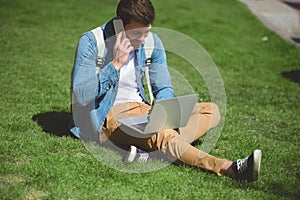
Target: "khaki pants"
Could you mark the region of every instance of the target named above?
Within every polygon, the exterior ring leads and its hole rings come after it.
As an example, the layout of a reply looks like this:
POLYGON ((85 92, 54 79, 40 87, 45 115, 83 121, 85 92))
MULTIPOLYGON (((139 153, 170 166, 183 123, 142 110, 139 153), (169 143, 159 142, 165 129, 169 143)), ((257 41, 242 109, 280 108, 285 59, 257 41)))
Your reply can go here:
POLYGON ((217 158, 199 150, 191 145, 193 141, 197 140, 209 130, 217 125, 220 119, 219 109, 214 103, 197 103, 194 108, 192 114, 186 127, 181 128, 176 131, 172 129, 166 129, 159 132, 148 137, 137 137, 127 134, 119 127, 120 125, 116 120, 121 118, 138 116, 147 114, 149 112, 150 106, 143 103, 137 103, 133 103, 119 104, 114 106, 106 118, 106 122, 102 129, 101 140, 105 146, 105 144, 112 143, 120 148, 128 150, 131 144, 141 149, 149 152, 158 151, 162 152, 166 157, 174 161, 178 160, 186 164, 204 169, 220 174, 221 167, 226 160, 217 158))

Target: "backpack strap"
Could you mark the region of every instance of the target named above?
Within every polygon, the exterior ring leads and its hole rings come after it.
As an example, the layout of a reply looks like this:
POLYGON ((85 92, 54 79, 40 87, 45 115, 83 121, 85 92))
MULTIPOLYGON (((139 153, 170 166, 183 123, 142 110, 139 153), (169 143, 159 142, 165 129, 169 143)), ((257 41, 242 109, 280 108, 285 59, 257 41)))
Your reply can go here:
POLYGON ((102 27, 98 27, 90 31, 94 34, 94 35, 96 39, 97 43, 98 52, 96 64, 96 74, 98 74, 101 66, 104 64, 104 57, 105 47, 105 43, 103 34, 103 30, 100 28, 102 27))
POLYGON ((151 82, 150 84, 149 69, 150 65, 151 67, 152 61, 152 55, 154 47, 154 41, 153 36, 151 32, 149 32, 149 34, 145 40, 145 44, 144 46, 146 57, 146 62, 145 73, 147 84, 148 89, 150 98, 150 104, 152 105, 154 99, 152 91, 151 82))

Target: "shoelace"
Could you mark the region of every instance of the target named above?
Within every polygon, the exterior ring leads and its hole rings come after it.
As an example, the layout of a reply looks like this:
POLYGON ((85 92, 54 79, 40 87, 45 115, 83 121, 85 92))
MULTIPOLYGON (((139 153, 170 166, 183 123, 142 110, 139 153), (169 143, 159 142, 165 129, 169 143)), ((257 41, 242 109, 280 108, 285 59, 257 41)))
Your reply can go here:
POLYGON ((149 156, 149 154, 147 153, 139 153, 139 159, 138 157, 137 161, 146 162, 148 160, 149 156))
POLYGON ((239 173, 241 173, 246 170, 247 166, 248 157, 246 158, 237 160, 237 169, 239 173))

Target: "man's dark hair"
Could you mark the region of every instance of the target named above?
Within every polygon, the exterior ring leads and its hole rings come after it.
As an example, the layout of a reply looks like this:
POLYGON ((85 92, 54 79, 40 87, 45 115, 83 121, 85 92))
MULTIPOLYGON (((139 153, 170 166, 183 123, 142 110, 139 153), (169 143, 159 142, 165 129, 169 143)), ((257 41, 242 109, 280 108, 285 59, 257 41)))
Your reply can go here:
POLYGON ((124 25, 128 24, 133 21, 140 23, 147 26, 153 23, 153 22, 155 18, 155 11, 153 5, 150 0, 120 0, 119 4, 118 5, 116 13, 118 17, 120 17, 123 21, 124 25))

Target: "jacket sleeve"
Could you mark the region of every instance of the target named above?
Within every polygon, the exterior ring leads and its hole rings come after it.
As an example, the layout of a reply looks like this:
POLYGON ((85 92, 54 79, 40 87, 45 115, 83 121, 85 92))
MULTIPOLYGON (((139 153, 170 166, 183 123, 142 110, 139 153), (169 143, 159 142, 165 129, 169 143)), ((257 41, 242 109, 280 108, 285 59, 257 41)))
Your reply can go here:
POLYGON ((96 74, 96 60, 98 51, 97 48, 97 44, 96 40, 94 36, 91 32, 87 32, 80 39, 77 47, 76 52, 73 71, 72 76, 72 103, 78 103, 84 106, 94 101, 98 98, 105 94, 111 87, 114 84, 119 80, 119 74, 110 61, 106 66, 102 67, 98 74, 96 74))
POLYGON ((174 96, 174 90, 171 83, 171 77, 168 68, 167 64, 165 51, 162 43, 158 36, 155 34, 153 34, 154 40, 154 49, 152 55, 152 63, 149 69, 151 85, 152 87, 153 94, 156 99, 156 100, 170 98, 174 96))

